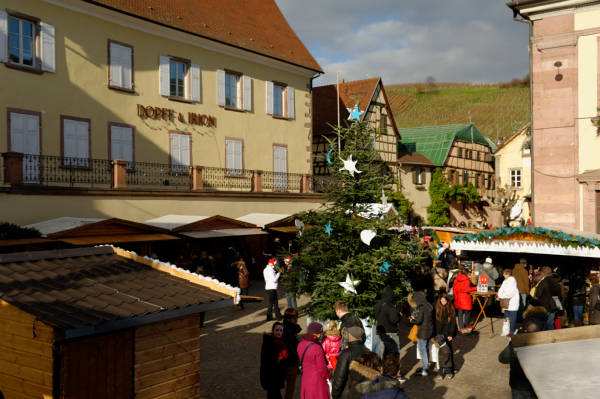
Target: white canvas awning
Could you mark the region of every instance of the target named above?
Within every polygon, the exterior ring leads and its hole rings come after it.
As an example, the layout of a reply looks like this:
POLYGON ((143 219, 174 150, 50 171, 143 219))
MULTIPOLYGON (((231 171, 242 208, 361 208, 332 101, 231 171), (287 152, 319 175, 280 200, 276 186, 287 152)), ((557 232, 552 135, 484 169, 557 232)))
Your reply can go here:
POLYGON ((244 236, 259 235, 263 235, 267 234, 266 232, 252 228, 228 228, 226 229, 215 229, 207 230, 189 231, 181 232, 181 234, 192 238, 212 238, 227 237, 244 236))
POLYGON ((203 220, 208 218, 210 216, 185 215, 169 214, 156 218, 148 220, 142 223, 150 225, 167 229, 172 230, 178 227, 186 225, 203 220))
POLYGON ((579 246, 575 247, 570 247, 560 246, 543 242, 535 241, 488 240, 486 241, 459 241, 453 240, 450 245, 453 249, 463 251, 492 252, 517 253, 524 253, 550 255, 583 257, 594 258, 600 258, 600 248, 579 246))
POLYGON ((236 218, 237 220, 253 224, 259 227, 263 228, 267 225, 289 218, 292 215, 286 214, 282 214, 260 213, 252 213, 236 218))
POLYGON ((67 217, 61 217, 52 219, 32 224, 26 225, 23 227, 29 228, 33 228, 37 230, 44 236, 55 233, 68 230, 75 228, 80 227, 87 224, 94 223, 102 221, 107 219, 99 218, 89 218, 67 217))

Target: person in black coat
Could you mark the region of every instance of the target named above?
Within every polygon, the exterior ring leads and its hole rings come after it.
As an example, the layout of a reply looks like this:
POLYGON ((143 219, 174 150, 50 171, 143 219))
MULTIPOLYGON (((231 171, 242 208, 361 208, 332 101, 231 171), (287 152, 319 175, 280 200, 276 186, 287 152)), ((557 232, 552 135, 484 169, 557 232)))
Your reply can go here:
POLYGON ((414 293, 412 298, 416 304, 416 308, 409 320, 413 324, 419 325, 417 335, 418 340, 417 345, 418 350, 421 357, 422 366, 421 376, 427 376, 429 371, 429 363, 428 348, 429 340, 433 335, 433 329, 434 329, 432 313, 433 313, 433 308, 431 304, 426 301, 425 294, 421 291, 419 291, 414 293))
MULTIPOLYGON (((333 306, 335 312, 337 316, 341 321, 340 328, 340 334, 342 338, 341 343, 341 352, 348 348, 349 341, 348 334, 348 329, 351 327, 360 327, 363 331, 363 337, 366 337, 363 325, 359 318, 353 314, 349 312, 347 305, 344 301, 336 301, 333 306)), ((365 341, 363 338, 363 344, 365 341)))
POLYGON ((435 337, 436 344, 439 346, 438 353, 438 360, 439 366, 438 375, 438 379, 443 379, 447 375, 451 380, 454 375, 454 366, 453 361, 452 350, 447 339, 445 335, 440 334, 435 337))
POLYGON ((552 269, 547 266, 543 266, 541 272, 542 279, 535 287, 535 298, 534 304, 539 304, 547 310, 545 330, 554 330, 554 320, 557 313, 562 314, 562 312, 558 309, 552 297, 562 298, 562 291, 560 285, 557 280, 552 274, 552 269))
POLYGON ((395 306, 395 296, 393 290, 390 286, 386 286, 383 290, 380 301, 375 305, 376 331, 384 345, 384 350, 378 355, 382 358, 390 354, 400 354, 399 338, 398 334, 400 319, 399 314, 395 306))
POLYGON ((332 385, 332 391, 331 393, 332 399, 345 399, 349 397, 350 393, 349 381, 350 363, 354 360, 358 359, 363 353, 369 351, 363 344, 364 331, 361 327, 353 326, 348 328, 348 335, 349 341, 348 348, 342 351, 338 359, 334 374, 331 381, 332 385))
POLYGON ((283 324, 278 321, 273 324, 271 334, 264 334, 261 350, 260 377, 261 386, 267 391, 267 399, 282 399, 281 390, 284 386, 285 372, 285 368, 289 356, 289 352, 283 339, 283 324))
POLYGON ((291 399, 294 393, 298 371, 299 359, 297 351, 298 341, 297 335, 301 332, 301 328, 298 324, 298 311, 294 308, 289 308, 285 310, 283 318, 283 339, 290 354, 287 363, 285 373, 286 388, 284 398, 291 399))
POLYGON ((569 287, 569 297, 573 313, 573 318, 575 326, 583 326, 583 312, 586 300, 586 280, 583 273, 583 270, 579 269, 571 276, 569 287))

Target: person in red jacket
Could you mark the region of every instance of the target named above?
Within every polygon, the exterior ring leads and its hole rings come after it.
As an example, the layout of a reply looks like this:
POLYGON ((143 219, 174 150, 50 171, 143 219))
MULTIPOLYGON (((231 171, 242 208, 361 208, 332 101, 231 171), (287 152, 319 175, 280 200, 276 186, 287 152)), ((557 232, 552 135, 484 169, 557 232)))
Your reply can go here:
POLYGON ((471 285, 471 282, 466 269, 462 265, 458 265, 459 273, 454 282, 453 288, 454 298, 454 304, 457 311, 458 319, 459 331, 464 332, 470 328, 470 318, 472 307, 472 299, 469 292, 476 290, 476 287, 471 285))

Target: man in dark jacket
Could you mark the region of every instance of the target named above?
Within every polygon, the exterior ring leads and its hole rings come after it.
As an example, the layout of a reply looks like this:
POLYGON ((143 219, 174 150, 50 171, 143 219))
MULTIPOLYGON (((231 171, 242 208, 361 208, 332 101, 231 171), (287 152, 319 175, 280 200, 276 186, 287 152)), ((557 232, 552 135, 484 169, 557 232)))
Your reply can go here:
POLYGON ((571 277, 569 284, 569 297, 572 308, 573 314, 573 318, 575 326, 583 326, 583 310, 585 305, 586 299, 586 281, 582 270, 578 269, 571 277))
MULTIPOLYGON (((375 315, 377 322, 376 329, 377 333, 381 340, 382 344, 378 353, 382 359, 390 355, 395 356, 399 358, 400 354, 399 329, 400 317, 395 305, 395 296, 393 290, 390 286, 386 286, 383 290, 381 300, 375 305, 375 315)), ((400 375, 399 380, 404 380, 400 375)))
MULTIPOLYGON (((333 308, 341 322, 340 329, 340 334, 342 338, 340 347, 342 352, 347 348, 349 343, 348 334, 348 329, 353 326, 360 327, 363 331, 363 336, 365 336, 363 327, 362 323, 358 317, 348 311, 347 304, 343 301, 338 301, 334 303, 333 308)), ((364 338, 363 341, 364 344, 364 338)))
POLYGON ((338 359, 334 374, 331 381, 332 385, 332 390, 331 394, 333 399, 344 399, 348 397, 350 389, 348 385, 349 366, 352 360, 356 360, 362 353, 369 350, 364 345, 364 331, 362 327, 352 326, 346 329, 349 341, 348 348, 341 353, 338 359))
POLYGON ((553 298, 555 296, 559 301, 562 296, 561 288, 557 280, 552 274, 552 270, 549 266, 544 266, 541 271, 542 275, 542 280, 539 282, 535 291, 535 298, 539 303, 539 304, 545 308, 547 312, 546 321, 546 330, 554 330, 554 321, 557 311, 562 312, 562 309, 559 309, 553 298))
POLYGON ((433 316, 432 318, 433 309, 432 305, 426 301, 425 295, 422 291, 418 291, 413 294, 413 299, 416 304, 416 309, 410 317, 409 321, 413 324, 418 325, 417 339, 418 338, 417 346, 422 362, 422 367, 421 376, 427 376, 429 371, 428 345, 429 341, 433 334, 433 316))
POLYGON ((298 311, 294 308, 289 308, 285 310, 283 318, 283 336, 282 336, 289 353, 285 373, 285 379, 286 383, 284 399, 293 399, 298 370, 299 359, 297 351, 298 341, 297 334, 301 332, 301 328, 298 324, 298 311))

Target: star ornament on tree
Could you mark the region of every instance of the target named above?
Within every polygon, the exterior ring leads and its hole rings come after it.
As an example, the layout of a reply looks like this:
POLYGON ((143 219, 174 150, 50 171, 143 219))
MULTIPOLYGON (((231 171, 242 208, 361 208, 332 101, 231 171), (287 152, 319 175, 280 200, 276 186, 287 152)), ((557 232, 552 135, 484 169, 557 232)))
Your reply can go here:
POLYGON ((356 288, 355 288, 360 282, 360 280, 352 280, 349 274, 347 274, 346 279, 344 282, 339 282, 338 284, 342 286, 346 292, 350 292, 356 294, 357 294, 356 288))
POLYGON ((346 170, 348 170, 351 175, 354 176, 354 173, 361 173, 363 172, 356 169, 356 165, 357 161, 353 161, 352 158, 352 154, 350 154, 347 160, 342 160, 344 166, 343 167, 339 169, 339 171, 346 170))
POLYGON ((325 229, 325 233, 330 236, 333 229, 331 225, 331 221, 327 221, 329 222, 325 225, 324 224, 325 229))
POLYGON ((360 121, 362 113, 363 115, 364 113, 364 111, 360 111, 357 104, 356 103, 354 109, 348 108, 347 109, 350 114, 348 118, 348 120, 353 120, 360 121))

